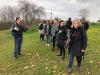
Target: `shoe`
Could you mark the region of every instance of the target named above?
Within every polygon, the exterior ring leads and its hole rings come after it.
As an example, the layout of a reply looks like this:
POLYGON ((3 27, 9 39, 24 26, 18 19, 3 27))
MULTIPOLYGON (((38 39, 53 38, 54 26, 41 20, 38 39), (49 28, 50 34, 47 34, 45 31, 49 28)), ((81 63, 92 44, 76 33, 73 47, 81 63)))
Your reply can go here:
POLYGON ((14 57, 14 61, 15 60, 19 57, 14 57))
POLYGON ((46 47, 48 47, 48 44, 46 44, 46 47))
POLYGON ((65 57, 62 57, 62 60, 65 60, 65 57))
POLYGON ((52 48, 52 51, 56 50, 54 49, 56 48, 52 48))
POLYGON ((77 68, 78 72, 81 72, 81 67, 79 67, 77 68))
POLYGON ((24 54, 18 54, 18 56, 22 56, 24 54))
POLYGON ((50 44, 48 44, 48 47, 50 47, 50 44))
POLYGON ((58 55, 56 56, 63 56, 60 54, 58 55))
POLYGON ((72 68, 68 68, 68 73, 71 73, 72 72, 72 68))

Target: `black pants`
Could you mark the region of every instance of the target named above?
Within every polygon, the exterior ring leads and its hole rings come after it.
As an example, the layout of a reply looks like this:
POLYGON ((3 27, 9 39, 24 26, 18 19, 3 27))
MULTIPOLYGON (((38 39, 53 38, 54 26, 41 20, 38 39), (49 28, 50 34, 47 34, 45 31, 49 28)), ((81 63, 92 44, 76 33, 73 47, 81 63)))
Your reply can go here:
POLYGON ((56 38, 56 36, 53 36, 53 48, 55 48, 56 38))
MULTIPOLYGON (((69 63, 68 67, 71 68, 72 68, 73 60, 75 56, 72 54, 72 49, 70 50, 69 59, 69 63)), ((76 56, 77 64, 78 67, 81 67, 82 57, 83 56, 76 56)))
POLYGON ((60 55, 64 57, 65 57, 65 41, 64 40, 60 40, 58 43, 58 47, 60 50, 60 55))
POLYGON ((40 40, 44 40, 44 35, 42 34, 40 34, 40 40))

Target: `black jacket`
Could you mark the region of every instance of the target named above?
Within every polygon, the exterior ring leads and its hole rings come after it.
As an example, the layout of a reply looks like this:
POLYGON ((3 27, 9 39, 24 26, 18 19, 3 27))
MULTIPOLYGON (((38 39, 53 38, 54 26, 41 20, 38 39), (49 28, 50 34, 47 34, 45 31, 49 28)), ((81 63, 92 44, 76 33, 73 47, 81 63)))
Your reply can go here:
POLYGON ((82 25, 86 32, 89 28, 89 23, 88 22, 84 22, 83 24, 82 22, 82 25))
POLYGON ((42 22, 39 26, 39 30, 42 30, 43 28, 43 24, 42 22))
POLYGON ((72 24, 72 21, 70 20, 68 20, 66 24, 67 29, 70 29, 72 24))
POLYGON ((69 50, 71 50, 73 55, 78 56, 82 56, 82 49, 85 50, 87 46, 87 36, 85 31, 83 27, 78 28, 77 30, 73 28, 71 32, 71 43, 69 47, 69 50))
POLYGON ((64 41, 62 40, 66 41, 67 39, 67 34, 66 27, 64 25, 63 27, 59 27, 58 29, 57 38, 58 42, 59 40, 64 41))
POLYGON ((24 32, 28 29, 23 25, 17 25, 16 23, 13 25, 12 25, 11 29, 12 27, 11 33, 12 31, 12 36, 16 37, 17 38, 22 38, 23 36, 23 32, 24 32), (14 30, 15 25, 19 30, 19 31, 14 30))
POLYGON ((44 30, 46 34, 51 35, 51 31, 52 27, 51 25, 45 25, 44 30))

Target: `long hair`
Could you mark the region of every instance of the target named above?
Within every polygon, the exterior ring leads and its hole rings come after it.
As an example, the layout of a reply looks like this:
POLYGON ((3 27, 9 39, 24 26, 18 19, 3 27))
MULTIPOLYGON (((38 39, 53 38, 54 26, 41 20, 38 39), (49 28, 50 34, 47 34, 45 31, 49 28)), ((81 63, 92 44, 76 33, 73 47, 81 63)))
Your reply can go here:
POLYGON ((55 18, 52 22, 52 26, 53 25, 55 21, 59 24, 58 20, 56 19, 55 18))
POLYGON ((75 24, 75 22, 78 22, 80 28, 81 26, 82 28, 82 21, 81 23, 80 19, 76 18, 72 21, 72 23, 71 27, 73 28, 75 24))
POLYGON ((46 24, 49 25, 50 25, 50 20, 46 20, 46 24))
POLYGON ((21 17, 16 17, 16 22, 19 18, 21 17))
POLYGON ((65 22, 62 20, 61 20, 60 19, 59 26, 58 28, 62 27, 60 26, 61 22, 65 22))

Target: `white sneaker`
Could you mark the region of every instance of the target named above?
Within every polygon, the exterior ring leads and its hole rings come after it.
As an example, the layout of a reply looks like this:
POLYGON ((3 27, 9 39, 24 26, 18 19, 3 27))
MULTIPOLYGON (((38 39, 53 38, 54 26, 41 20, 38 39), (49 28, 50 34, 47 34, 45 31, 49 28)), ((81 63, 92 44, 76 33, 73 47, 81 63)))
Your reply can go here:
POLYGON ((50 47, 50 44, 48 44, 48 47, 50 47))
POLYGON ((48 47, 48 44, 46 44, 46 47, 48 47))

